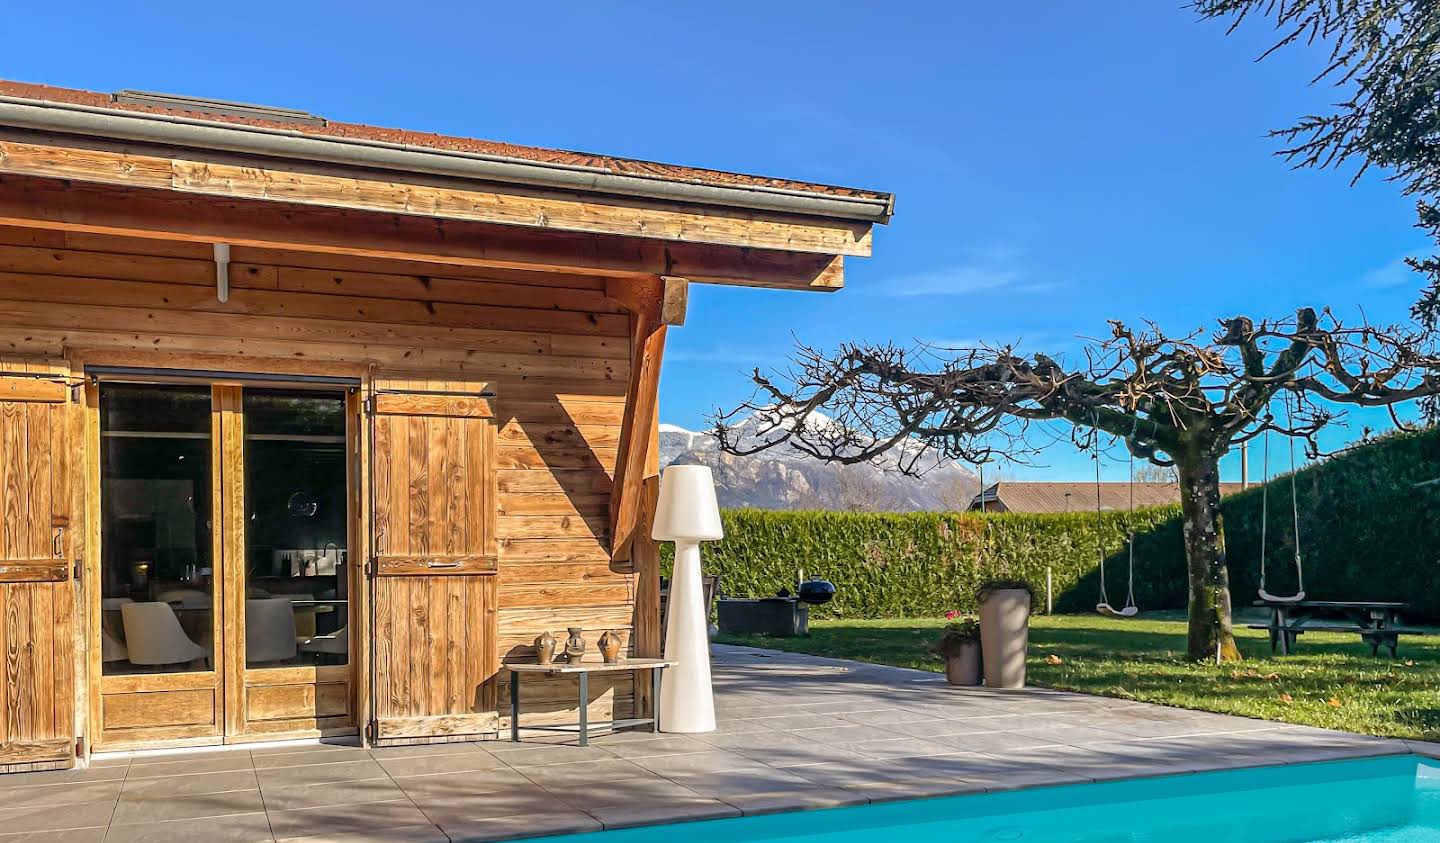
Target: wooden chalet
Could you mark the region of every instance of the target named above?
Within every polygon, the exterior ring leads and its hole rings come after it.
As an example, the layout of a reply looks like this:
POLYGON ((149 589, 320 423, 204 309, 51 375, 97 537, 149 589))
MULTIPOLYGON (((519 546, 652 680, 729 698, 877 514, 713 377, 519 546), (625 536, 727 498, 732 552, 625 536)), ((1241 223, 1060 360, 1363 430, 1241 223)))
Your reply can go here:
MULTIPOLYGON (((845 259, 870 255, 872 225, 888 221, 893 199, 882 193, 341 123, 303 112, 132 91, 104 94, 0 81, 0 658, 0 770, 67 768, 92 752, 361 734, 368 745, 483 738, 507 727, 503 661, 531 659, 537 634, 582 626, 592 646, 602 630, 622 630, 634 655, 659 655, 657 548, 645 528, 657 490, 657 388, 667 329, 684 321, 689 283, 832 292, 842 287, 845 259)), ((589 716, 602 721, 650 706, 648 677, 592 683, 589 716)), ((575 720, 575 685, 553 680, 524 685, 525 722, 575 720)))

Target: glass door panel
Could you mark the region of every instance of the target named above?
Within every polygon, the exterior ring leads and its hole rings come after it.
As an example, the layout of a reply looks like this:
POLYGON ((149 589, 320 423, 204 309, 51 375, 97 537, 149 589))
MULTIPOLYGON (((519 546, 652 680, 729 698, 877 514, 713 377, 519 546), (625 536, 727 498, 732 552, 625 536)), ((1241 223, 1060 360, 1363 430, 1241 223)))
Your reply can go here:
POLYGON ((209 386, 101 385, 99 392, 101 479, 101 647, 104 674, 174 673, 213 670, 215 651, 215 583, 212 534, 212 404, 209 386))
POLYGON ((313 665, 344 665, 349 662, 348 527, 346 453, 346 398, 343 393, 254 388, 245 388, 243 398, 245 505, 245 637, 247 669, 313 665))

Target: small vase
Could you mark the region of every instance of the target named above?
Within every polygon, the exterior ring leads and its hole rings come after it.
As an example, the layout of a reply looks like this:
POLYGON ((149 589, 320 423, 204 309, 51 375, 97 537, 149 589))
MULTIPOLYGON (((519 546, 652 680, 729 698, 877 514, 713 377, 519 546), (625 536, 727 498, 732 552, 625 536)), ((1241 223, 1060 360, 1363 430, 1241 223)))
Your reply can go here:
POLYGON ((535 639, 534 645, 538 664, 549 665, 553 663, 558 641, 550 632, 546 631, 535 639))
POLYGON ((579 627, 567 627, 568 637, 564 646, 564 654, 568 662, 579 662, 585 653, 587 643, 581 635, 583 629, 579 627))
POLYGON ((604 662, 609 665, 619 663, 622 643, 621 637, 613 631, 606 631, 598 641, 598 646, 604 662))

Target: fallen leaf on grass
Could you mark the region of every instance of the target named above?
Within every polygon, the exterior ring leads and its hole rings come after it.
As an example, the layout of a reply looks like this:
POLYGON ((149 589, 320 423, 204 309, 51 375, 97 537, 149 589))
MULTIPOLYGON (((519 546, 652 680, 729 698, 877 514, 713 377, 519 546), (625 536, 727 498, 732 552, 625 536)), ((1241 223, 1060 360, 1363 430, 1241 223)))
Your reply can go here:
POLYGON ((1406 660, 1402 663, 1407 667, 1413 667, 1415 664, 1414 660, 1406 660))
POLYGON ((1057 655, 1051 654, 1045 658, 1046 663, 1052 665, 1059 665, 1063 663, 1063 659, 1057 655))
POLYGON ((1327 702, 1328 705, 1334 708, 1339 708, 1343 705, 1341 701, 1335 697, 1331 697, 1327 702))
POLYGON ((1281 693, 1279 696, 1280 701, 1287 703, 1293 702, 1293 697, 1288 693, 1281 693))

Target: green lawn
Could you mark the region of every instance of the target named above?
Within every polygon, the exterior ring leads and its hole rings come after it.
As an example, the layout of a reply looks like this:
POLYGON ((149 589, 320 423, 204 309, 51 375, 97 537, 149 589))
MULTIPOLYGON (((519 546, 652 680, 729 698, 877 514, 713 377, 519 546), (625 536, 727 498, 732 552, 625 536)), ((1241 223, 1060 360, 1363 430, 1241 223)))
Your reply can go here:
MULTIPOLYGON (((1094 615, 1037 616, 1032 623, 1029 670, 1031 684, 1182 707, 1393 737, 1440 740, 1440 638, 1401 638, 1399 659, 1372 658, 1357 635, 1308 633, 1301 638, 1296 655, 1272 658, 1264 631, 1238 630, 1246 661, 1222 666, 1190 663, 1183 658, 1185 624, 1178 613, 1154 613, 1126 621, 1094 615)), ((926 650, 944 621, 925 619, 813 621, 809 638, 786 638, 720 636, 718 643, 740 644, 937 671, 942 664, 926 650)))

